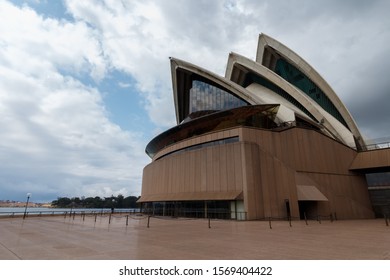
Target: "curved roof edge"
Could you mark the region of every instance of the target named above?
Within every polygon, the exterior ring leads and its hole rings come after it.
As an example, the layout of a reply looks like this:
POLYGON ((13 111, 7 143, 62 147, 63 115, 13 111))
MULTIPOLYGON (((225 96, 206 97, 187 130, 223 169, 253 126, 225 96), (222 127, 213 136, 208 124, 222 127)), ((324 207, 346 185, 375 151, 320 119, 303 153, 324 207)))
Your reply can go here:
MULTIPOLYGON (((261 128, 271 129, 276 127, 275 119, 280 106, 279 104, 260 104, 262 105, 245 106, 219 111, 193 119, 187 122, 182 123, 169 129, 154 137, 146 146, 145 151, 154 161, 161 156, 155 157, 161 150, 171 145, 179 143, 184 140, 185 140, 212 132, 220 131, 229 128, 239 127, 243 125, 242 120, 257 114, 263 114, 271 119, 267 126, 261 128)), ((246 124, 247 126, 251 126, 250 124, 246 124)))
MULTIPOLYGON (((325 111, 316 103, 300 90, 266 67, 261 64, 243 56, 235 53, 230 53, 229 56, 225 76, 226 78, 240 85, 240 79, 242 79, 241 73, 234 72, 235 68, 245 68, 259 75, 279 87, 301 104, 315 119, 315 121, 321 124, 330 135, 344 142, 349 146, 356 148, 349 140, 348 136, 352 134, 347 128, 341 129, 340 126, 345 127, 340 124, 339 126, 332 125, 337 119, 330 118, 330 114, 325 114, 325 111)), ((307 117, 311 119, 309 115, 307 117)))
POLYGON ((342 116, 361 147, 365 147, 364 140, 355 122, 350 113, 346 107, 339 98, 330 86, 315 69, 296 53, 287 47, 283 44, 271 37, 263 33, 259 35, 256 57, 256 61, 261 64, 264 64, 264 55, 266 47, 270 47, 274 50, 281 56, 290 62, 296 67, 300 70, 320 88, 331 101, 339 111, 342 116))

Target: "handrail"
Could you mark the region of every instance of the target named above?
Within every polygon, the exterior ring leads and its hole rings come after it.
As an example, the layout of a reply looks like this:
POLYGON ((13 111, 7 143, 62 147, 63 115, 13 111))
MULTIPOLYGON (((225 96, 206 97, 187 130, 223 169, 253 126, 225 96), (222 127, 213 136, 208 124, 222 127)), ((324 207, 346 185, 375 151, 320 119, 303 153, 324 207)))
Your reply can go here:
MULTIPOLYGON (((64 219, 68 218, 75 220, 76 213, 80 217, 84 223, 86 216, 90 218, 93 217, 96 224, 97 218, 102 219, 108 219, 108 225, 110 225, 112 219, 120 220, 125 219, 126 228, 129 224, 129 219, 141 221, 139 220, 147 219, 147 228, 150 228, 150 218, 163 219, 161 220, 168 219, 177 221, 190 220, 200 220, 199 217, 183 217, 165 216, 160 216, 149 213, 131 211, 126 213, 122 212, 113 213, 107 209, 103 215, 102 211, 78 211, 78 213, 69 211, 63 211, 58 211, 32 211, 26 212, 28 218, 28 213, 38 213, 39 218, 43 212, 47 214, 56 215, 56 217, 64 215, 64 219), (116 214, 120 214, 120 216, 114 215, 116 214), (85 215, 89 213, 92 215, 85 215)), ((272 231, 272 222, 279 221, 287 221, 292 228, 292 221, 301 220, 302 217, 286 216, 284 217, 266 217, 256 220, 259 221, 268 221, 269 227, 272 231)), ((329 219, 332 223, 337 220, 336 212, 329 215, 319 215, 311 216, 308 218, 304 215, 306 225, 308 225, 308 220, 317 220, 321 225, 321 221, 327 220, 329 219)), ((203 217, 202 220, 208 220, 208 228, 211 228, 211 220, 223 221, 222 220, 238 221, 239 219, 231 217, 230 219, 218 219, 218 217, 203 217)), ((10 214, 9 216, 15 217, 15 213, 19 214, 18 217, 23 217, 24 212, 2 212, 6 214, 10 214)), ((389 227, 389 217, 384 214, 385 225, 389 227)), ((7 215, 2 215, 0 218, 7 218, 7 215)), ((240 212, 243 213, 246 215, 246 212, 240 212)))
POLYGON ((390 142, 380 142, 382 143, 377 143, 366 145, 366 149, 369 151, 375 150, 384 149, 390 148, 390 142))

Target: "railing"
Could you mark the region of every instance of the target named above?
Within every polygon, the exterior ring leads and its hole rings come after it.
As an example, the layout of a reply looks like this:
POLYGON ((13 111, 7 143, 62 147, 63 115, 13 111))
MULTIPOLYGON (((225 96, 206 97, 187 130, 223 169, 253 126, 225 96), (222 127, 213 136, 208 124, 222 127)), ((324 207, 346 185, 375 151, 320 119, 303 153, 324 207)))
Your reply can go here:
POLYGON ((370 150, 374 150, 390 148, 390 142, 381 142, 383 143, 378 143, 366 145, 366 149, 370 151, 370 150))
POLYGON ((288 222, 289 226, 292 227, 292 221, 299 221, 304 220, 307 226, 309 220, 313 221, 317 221, 321 225, 322 221, 327 220, 331 221, 333 224, 333 221, 337 220, 337 216, 336 213, 331 213, 328 215, 315 215, 309 216, 305 214, 307 213, 303 213, 303 217, 286 216, 282 217, 271 217, 271 216, 263 218, 258 220, 264 221, 268 221, 269 225, 269 228, 272 229, 272 222, 277 221, 284 221, 288 222))
MULTIPOLYGON (((138 208, 131 211, 117 211, 113 212, 109 210, 99 211, 32 211, 26 212, 26 216, 37 217, 44 215, 55 216, 57 217, 64 216, 64 220, 69 219, 75 220, 76 215, 81 218, 84 223, 87 216, 90 220, 91 216, 94 220, 95 225, 99 216, 100 221, 108 218, 108 223, 110 226, 112 219, 121 220, 125 220, 126 228, 129 223, 129 219, 138 220, 143 220, 147 219, 147 228, 149 228, 151 218, 155 219, 179 221, 190 220, 204 220, 208 221, 208 228, 211 228, 211 221, 220 220, 218 221, 227 220, 240 220, 238 215, 234 216, 232 214, 230 219, 225 219, 211 218, 211 216, 198 218, 194 217, 183 217, 163 216, 155 215, 150 213, 140 212, 138 208)), ((256 221, 268 221, 269 228, 272 229, 272 223, 276 221, 281 221, 289 223, 289 228, 293 226, 293 221, 302 221, 302 217, 286 216, 288 217, 265 217, 256 221)), ((309 221, 316 221, 320 224, 324 221, 328 220, 332 223, 337 220, 336 212, 329 215, 323 215, 307 216, 304 213, 304 220, 307 226, 309 221)), ((0 218, 15 217, 20 217, 24 216, 24 212, 2 212, 6 214, 1 216, 0 218)), ((389 226, 390 217, 384 214, 384 219, 386 226, 389 226)), ((246 212, 238 212, 241 216, 246 218, 246 212)))
POLYGON ((385 137, 374 139, 365 139, 366 143, 367 143, 365 147, 367 151, 373 150, 384 149, 390 148, 390 136, 386 137, 385 137))

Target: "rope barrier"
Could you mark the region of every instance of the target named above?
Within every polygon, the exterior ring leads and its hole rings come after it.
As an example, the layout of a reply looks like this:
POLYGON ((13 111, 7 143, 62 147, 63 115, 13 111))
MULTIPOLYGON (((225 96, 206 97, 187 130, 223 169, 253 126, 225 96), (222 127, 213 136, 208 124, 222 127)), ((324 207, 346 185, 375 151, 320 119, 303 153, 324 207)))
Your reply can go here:
MULTIPOLYGON (((95 212, 91 214, 86 214, 85 212, 77 213, 74 211, 69 213, 69 219, 75 220, 76 214, 80 216, 80 220, 85 221, 85 217, 94 217, 94 223, 96 224, 98 215, 101 219, 108 216, 108 224, 111 224, 112 219, 120 220, 125 217, 125 222, 126 228, 129 224, 129 219, 137 220, 139 221, 147 218, 147 228, 151 228, 150 227, 151 218, 163 220, 178 221, 205 220, 197 218, 188 218, 173 216, 162 216, 146 215, 142 213, 131 213, 124 216, 122 212, 120 215, 110 214, 102 216, 100 212, 95 212)), ((331 223, 337 220, 336 212, 326 215, 319 215, 307 217, 306 213, 303 213, 303 217, 307 226, 308 224, 308 219, 317 220, 320 225, 323 220, 329 219, 331 223)), ((300 220, 301 217, 286 216, 288 217, 267 217, 257 220, 260 221, 268 221, 269 227, 271 229, 273 229, 272 221, 287 221, 292 228, 292 220, 300 220)), ((389 217, 384 213, 384 218, 386 226, 389 227, 389 217)), ((212 217, 206 218, 209 230, 211 227, 211 223, 212 217)), ((234 219, 216 219, 216 221, 233 221, 237 221, 234 219)), ((64 211, 63 213, 65 221, 68 216, 68 211, 64 211)), ((36 217, 52 216, 53 214, 46 215, 42 215, 37 213, 36 217)), ((9 215, 11 217, 11 211, 9 215)), ((12 217, 15 215, 12 213, 12 217)), ((28 216, 28 213, 25 215, 28 216)))
MULTIPOLYGON (((295 220, 301 220, 302 218, 302 217, 286 216, 288 217, 273 217, 269 216, 264 218, 258 219, 256 220, 263 221, 268 221, 269 227, 271 230, 272 228, 272 221, 286 221, 288 222, 290 227, 292 227, 292 221, 295 220)), ((319 215, 308 217, 307 216, 305 212, 303 214, 303 219, 304 219, 306 225, 308 225, 308 221, 309 219, 314 220, 316 220, 321 224, 323 220, 329 219, 332 222, 332 224, 335 219, 333 218, 333 214, 327 215, 319 215)), ((334 215, 336 214, 335 212, 334 215)))
MULTIPOLYGON (((169 220, 182 221, 197 220, 201 220, 198 218, 185 218, 179 217, 181 218, 176 217, 172 217, 158 216, 148 215, 147 218, 148 218, 147 225, 148 229, 150 226, 150 218, 153 218, 163 220, 169 220)), ((207 218, 208 224, 208 228, 211 228, 211 217, 207 218)))

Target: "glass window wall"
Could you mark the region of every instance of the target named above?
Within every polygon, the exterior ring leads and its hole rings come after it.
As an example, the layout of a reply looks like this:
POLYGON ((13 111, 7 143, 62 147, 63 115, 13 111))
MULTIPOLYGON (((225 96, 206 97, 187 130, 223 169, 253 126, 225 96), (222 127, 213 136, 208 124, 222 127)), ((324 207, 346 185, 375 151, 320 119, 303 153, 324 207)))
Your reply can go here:
POLYGON ((276 63, 274 72, 298 88, 311 98, 325 110, 341 122, 344 126, 348 128, 347 124, 340 113, 335 106, 322 90, 319 87, 297 68, 280 57, 276 63))
POLYGON ((247 102, 220 88, 200 80, 193 80, 192 85, 190 91, 189 114, 196 112, 203 111, 222 110, 226 110, 236 108, 243 106, 249 105, 247 102))

